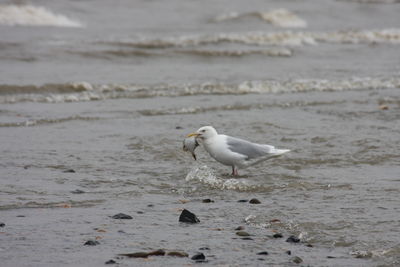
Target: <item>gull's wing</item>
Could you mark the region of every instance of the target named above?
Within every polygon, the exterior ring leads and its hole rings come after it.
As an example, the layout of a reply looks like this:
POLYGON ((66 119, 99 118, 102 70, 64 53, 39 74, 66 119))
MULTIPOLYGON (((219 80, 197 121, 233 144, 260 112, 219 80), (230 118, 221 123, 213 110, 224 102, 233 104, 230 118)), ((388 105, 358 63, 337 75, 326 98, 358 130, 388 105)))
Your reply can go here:
POLYGON ((228 149, 233 152, 238 153, 247 157, 246 159, 249 160, 257 158, 271 154, 275 154, 276 149, 272 146, 253 143, 250 142, 245 140, 229 136, 226 136, 226 142, 228 146, 228 149))

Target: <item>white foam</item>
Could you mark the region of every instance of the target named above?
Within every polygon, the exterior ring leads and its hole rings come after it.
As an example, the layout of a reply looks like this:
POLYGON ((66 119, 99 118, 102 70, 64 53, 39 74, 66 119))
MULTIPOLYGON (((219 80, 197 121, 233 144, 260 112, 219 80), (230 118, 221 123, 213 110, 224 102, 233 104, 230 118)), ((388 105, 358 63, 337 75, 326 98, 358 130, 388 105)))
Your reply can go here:
POLYGON ((46 26, 69 27, 81 27, 83 26, 80 22, 72 20, 64 15, 54 13, 48 9, 44 7, 28 5, 0 5, 0 24, 13 26, 15 25, 38 26, 46 26))
POLYGON ((276 9, 268 11, 260 12, 256 12, 242 13, 232 12, 220 15, 215 18, 214 21, 219 22, 237 19, 243 17, 250 17, 248 16, 258 17, 267 22, 271 24, 279 27, 288 28, 303 28, 307 26, 307 22, 299 17, 294 13, 282 8, 276 9))

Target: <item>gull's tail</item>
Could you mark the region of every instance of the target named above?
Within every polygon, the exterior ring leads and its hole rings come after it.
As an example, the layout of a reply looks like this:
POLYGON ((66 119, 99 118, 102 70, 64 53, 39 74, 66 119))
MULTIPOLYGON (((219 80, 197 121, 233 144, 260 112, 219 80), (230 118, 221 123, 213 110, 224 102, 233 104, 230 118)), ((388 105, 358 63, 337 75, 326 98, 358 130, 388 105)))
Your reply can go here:
POLYGON ((245 163, 243 167, 246 168, 250 166, 254 165, 266 160, 277 157, 288 152, 290 152, 290 150, 286 149, 280 149, 272 148, 267 155, 254 159, 245 163))
POLYGON ((274 149, 271 151, 271 155, 272 154, 276 156, 278 156, 288 152, 290 152, 290 150, 288 149, 274 149))

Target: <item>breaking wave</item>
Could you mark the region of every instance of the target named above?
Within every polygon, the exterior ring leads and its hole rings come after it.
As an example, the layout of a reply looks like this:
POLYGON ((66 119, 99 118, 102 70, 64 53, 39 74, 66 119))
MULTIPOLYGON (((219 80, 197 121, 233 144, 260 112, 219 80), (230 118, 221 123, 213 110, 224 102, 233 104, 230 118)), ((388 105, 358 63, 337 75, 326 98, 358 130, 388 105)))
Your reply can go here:
POLYGON ((71 19, 63 15, 54 13, 48 9, 44 7, 28 5, 8 5, 0 4, 0 24, 13 26, 15 25, 38 26, 46 26, 69 27, 82 27, 83 25, 79 22, 71 19))
POLYGON ((217 16, 213 21, 216 22, 221 22, 231 20, 239 19, 245 17, 256 17, 261 19, 264 21, 276 26, 287 28, 303 28, 307 26, 307 22, 299 17, 295 14, 287 10, 282 8, 264 12, 255 12, 241 13, 233 12, 217 16))
MULTIPOLYGON (((128 98, 146 98, 162 96, 173 97, 196 95, 262 94, 271 93, 287 93, 317 91, 338 91, 400 88, 400 77, 378 78, 365 77, 363 78, 355 78, 340 80, 333 80, 311 79, 279 81, 272 80, 256 81, 246 81, 232 84, 224 83, 180 84, 132 85, 120 85, 116 84, 102 85, 96 85, 85 82, 60 84, 48 84, 40 86, 32 85, 21 86, 13 85, 0 85, 0 103, 35 102, 44 102, 48 103, 67 102, 90 101, 109 99, 128 98)), ((184 111, 185 113, 196 112, 196 110, 191 111, 184 111)))

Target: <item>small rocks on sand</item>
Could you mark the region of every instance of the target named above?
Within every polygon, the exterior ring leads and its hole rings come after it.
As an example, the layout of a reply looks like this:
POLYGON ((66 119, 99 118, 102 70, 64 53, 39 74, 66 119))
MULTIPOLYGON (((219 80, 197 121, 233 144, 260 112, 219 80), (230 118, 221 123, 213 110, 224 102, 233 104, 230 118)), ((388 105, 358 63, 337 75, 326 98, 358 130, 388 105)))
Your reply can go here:
POLYGON ((203 253, 198 253, 191 257, 192 260, 199 261, 204 261, 206 257, 205 256, 203 253))
POLYGON ((250 200, 249 203, 252 204, 261 204, 261 203, 258 199, 254 198, 250 200))
POLYGON ((236 235, 244 237, 250 236, 250 234, 244 231, 239 231, 235 233, 237 234, 236 235))
POLYGON ((262 251, 262 252, 257 253, 257 255, 266 255, 270 254, 266 251, 262 251))
POLYGON ((95 246, 101 244, 97 241, 95 240, 89 240, 85 242, 84 245, 87 246, 95 246))
POLYGON ((63 171, 65 173, 76 173, 76 171, 72 169, 68 169, 63 171))
POLYGON ((179 222, 192 223, 199 223, 200 221, 196 216, 196 215, 185 209, 184 209, 181 214, 179 218, 179 222))
POLYGON ((116 261, 112 259, 111 259, 106 262, 104 263, 107 264, 116 264, 116 261))
POLYGON ((273 235, 273 238, 283 238, 283 235, 281 233, 277 233, 273 235))
POLYGON ((133 217, 129 215, 123 213, 119 213, 115 215, 110 218, 117 219, 133 219, 133 217))
POLYGON ((204 199, 203 198, 202 203, 212 203, 215 201, 211 199, 204 199))
POLYGON ((291 235, 293 236, 291 236, 288 238, 287 238, 286 242, 293 243, 299 243, 300 241, 300 239, 295 236, 291 235))
POLYGON ((293 262, 299 264, 303 262, 303 261, 300 257, 296 256, 291 259, 292 261, 293 262))

